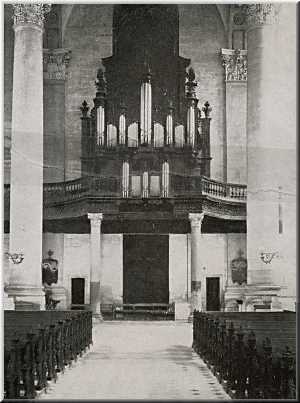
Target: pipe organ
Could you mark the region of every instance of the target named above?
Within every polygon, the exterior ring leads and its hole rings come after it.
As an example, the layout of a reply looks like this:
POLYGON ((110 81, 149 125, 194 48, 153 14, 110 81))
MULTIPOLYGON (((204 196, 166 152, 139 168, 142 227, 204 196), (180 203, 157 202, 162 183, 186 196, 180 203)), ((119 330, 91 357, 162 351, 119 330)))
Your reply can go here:
POLYGON ((82 107, 82 175, 102 177, 104 182, 113 180, 120 183, 120 195, 125 198, 138 196, 144 198, 155 196, 168 197, 172 192, 173 180, 168 179, 179 172, 188 176, 209 175, 210 169, 210 115, 206 111, 211 109, 208 102, 201 112, 196 94, 197 83, 193 69, 189 66, 191 61, 179 55, 178 9, 176 5, 141 5, 114 6, 113 55, 103 59, 97 73, 95 103, 89 114, 86 101, 82 107), (154 29, 152 25, 152 18, 163 22, 154 29), (123 45, 130 43, 130 48, 123 45))

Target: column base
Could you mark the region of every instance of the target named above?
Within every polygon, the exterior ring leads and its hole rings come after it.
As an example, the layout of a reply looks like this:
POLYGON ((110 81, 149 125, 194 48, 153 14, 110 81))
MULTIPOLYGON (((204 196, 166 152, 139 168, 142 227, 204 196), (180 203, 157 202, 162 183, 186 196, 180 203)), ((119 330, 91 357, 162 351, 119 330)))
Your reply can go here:
POLYGON ((183 320, 188 321, 191 315, 191 308, 189 303, 187 302, 175 302, 175 320, 183 320))
POLYGON ((66 294, 67 292, 65 288, 64 287, 53 284, 51 286, 51 295, 52 299, 59 302, 56 307, 56 310, 66 310, 67 308, 67 299, 66 294))
POLYGON ((200 290, 196 291, 192 291, 191 294, 190 304, 191 308, 191 312, 192 314, 194 310, 201 311, 203 311, 202 300, 201 294, 200 290))
POLYGON ((104 321, 102 314, 96 313, 93 312, 92 315, 92 320, 94 324, 99 323, 104 321))
POLYGON ((9 297, 7 293, 4 290, 3 297, 3 310, 13 310, 15 309, 15 305, 12 297, 9 297))
POLYGON ((279 298, 280 290, 280 286, 272 285, 247 284, 241 285, 235 284, 237 285, 227 286, 225 293, 225 311, 272 311, 281 311, 282 309, 281 304, 279 298))
POLYGON ((8 285, 5 290, 7 293, 8 297, 13 299, 14 305, 14 310, 26 310, 30 311, 35 310, 45 310, 45 294, 43 288, 41 287, 17 285, 8 285))

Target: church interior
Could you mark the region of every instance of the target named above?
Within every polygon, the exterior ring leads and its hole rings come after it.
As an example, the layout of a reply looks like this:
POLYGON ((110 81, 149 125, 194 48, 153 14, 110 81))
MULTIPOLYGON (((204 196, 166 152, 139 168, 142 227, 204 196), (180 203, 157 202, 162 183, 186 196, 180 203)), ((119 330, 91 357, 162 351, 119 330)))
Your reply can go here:
POLYGON ((58 310, 86 306, 92 307, 94 313, 101 314, 101 306, 129 304, 165 304, 175 312, 175 317, 188 317, 193 310, 211 311, 295 310, 296 296, 296 195, 296 141, 295 88, 294 15, 292 7, 281 6, 279 22, 271 23, 272 12, 266 11, 259 23, 239 5, 190 4, 168 5, 54 4, 47 10, 30 10, 4 5, 4 225, 4 276, 5 304, 16 309, 45 309, 45 292, 58 310), (24 28, 27 18, 41 30, 37 33, 24 28), (280 58, 281 48, 286 56, 280 58))
POLYGON ((63 374, 63 392, 58 383, 45 398, 154 398, 240 398, 296 398, 296 314, 297 310, 296 213, 296 5, 285 3, 185 4, 28 3, 4 5, 4 184, 3 289, 4 325, 4 395, 6 399, 34 398, 63 374), (78 371, 78 361, 85 363, 88 376, 83 383, 82 372, 78 371), (160 369, 149 376, 149 360, 160 369), (118 376, 118 388, 111 388, 118 376))

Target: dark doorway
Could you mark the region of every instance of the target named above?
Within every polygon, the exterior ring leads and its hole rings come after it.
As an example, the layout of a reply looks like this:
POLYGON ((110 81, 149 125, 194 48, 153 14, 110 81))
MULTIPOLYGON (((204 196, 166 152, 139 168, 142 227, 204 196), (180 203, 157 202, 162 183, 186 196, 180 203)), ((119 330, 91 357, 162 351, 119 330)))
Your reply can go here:
POLYGON ((169 235, 123 235, 123 303, 169 303, 169 235))
POLYGON ((206 310, 209 311, 219 311, 220 309, 220 281, 219 277, 207 277, 206 280, 206 310))
POLYGON ((84 304, 84 297, 85 283, 85 279, 83 278, 72 278, 71 283, 71 303, 75 305, 78 304, 78 305, 83 304, 84 304))

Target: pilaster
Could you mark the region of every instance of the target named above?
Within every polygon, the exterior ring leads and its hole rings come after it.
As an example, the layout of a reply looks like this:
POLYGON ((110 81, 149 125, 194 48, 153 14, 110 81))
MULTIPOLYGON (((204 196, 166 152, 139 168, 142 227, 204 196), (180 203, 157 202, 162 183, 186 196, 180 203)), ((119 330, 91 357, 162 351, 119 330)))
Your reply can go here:
POLYGON ((246 128, 247 106, 247 50, 233 49, 221 49, 222 62, 224 69, 225 77, 226 99, 226 181, 230 183, 246 183, 247 178, 246 169, 247 162, 246 159, 246 128))

